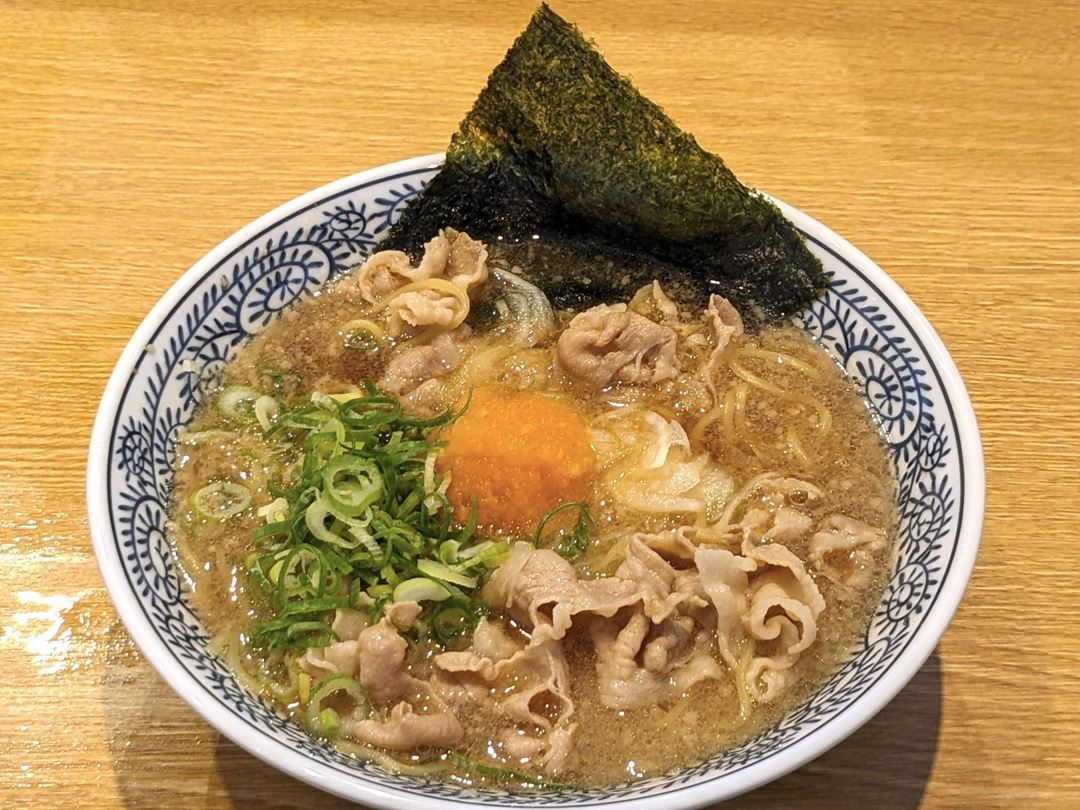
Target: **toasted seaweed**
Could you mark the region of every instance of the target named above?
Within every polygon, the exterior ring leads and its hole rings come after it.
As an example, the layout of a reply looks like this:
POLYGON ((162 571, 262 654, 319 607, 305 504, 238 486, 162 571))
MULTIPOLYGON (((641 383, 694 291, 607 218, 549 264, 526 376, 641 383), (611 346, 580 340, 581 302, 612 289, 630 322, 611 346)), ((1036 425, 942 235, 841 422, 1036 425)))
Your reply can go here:
POLYGON ((610 67, 579 31, 543 4, 494 72, 449 145, 444 167, 389 232, 384 246, 416 253, 441 227, 453 227, 494 244, 496 255, 519 266, 561 306, 578 307, 628 296, 654 277, 673 286, 686 304, 699 305, 708 292, 720 292, 732 300, 750 323, 776 322, 802 310, 824 290, 828 277, 791 223, 770 202, 738 181, 720 157, 705 152, 696 141, 610 67))

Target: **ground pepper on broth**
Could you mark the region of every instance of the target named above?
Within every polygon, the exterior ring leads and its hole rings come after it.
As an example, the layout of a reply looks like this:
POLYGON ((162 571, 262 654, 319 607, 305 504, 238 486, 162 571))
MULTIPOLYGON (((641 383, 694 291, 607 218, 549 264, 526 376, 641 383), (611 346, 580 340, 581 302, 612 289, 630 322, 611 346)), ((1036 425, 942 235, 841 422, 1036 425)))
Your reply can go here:
MULTIPOLYGON (((569 629, 541 653, 529 645, 559 621, 544 607, 533 626, 521 607, 491 597, 508 573, 463 567, 453 548, 431 547, 431 560, 478 581, 446 604, 487 605, 461 620, 467 633, 445 637, 431 630, 440 602, 423 602, 419 619, 386 623, 387 600, 368 597, 363 583, 350 594, 351 609, 326 618, 364 649, 366 628, 402 639, 406 687, 384 701, 367 685, 374 713, 349 719, 357 702, 341 691, 316 707, 333 708, 334 744, 385 765, 468 784, 542 788, 560 784, 603 786, 684 767, 752 737, 812 694, 843 660, 867 624, 883 589, 895 528, 895 481, 879 428, 855 388, 821 347, 793 327, 767 327, 754 334, 735 335, 706 379, 716 343, 701 312, 668 312, 645 290, 620 317, 629 330, 643 318, 674 336, 676 373, 665 377, 655 353, 637 356, 624 381, 596 388, 567 374, 556 359, 558 340, 577 312, 557 312, 550 332, 526 346, 494 307, 440 338, 453 343, 412 355, 430 363, 431 376, 394 393, 419 418, 459 405, 473 392, 473 412, 431 439, 439 474, 452 473, 444 491, 456 531, 469 522, 473 494, 491 517, 469 542, 528 539, 543 513, 566 501, 586 501, 592 528, 585 551, 557 581, 594 599, 599 577, 621 605, 605 617, 572 605, 569 629), (645 705, 608 706, 600 646, 605 622, 633 622, 644 586, 629 578, 628 564, 656 551, 630 549, 638 532, 658 537, 681 527, 701 545, 725 548, 747 568, 763 538, 748 528, 781 515, 806 529, 774 542, 790 552, 826 606, 812 620, 817 637, 795 656, 743 629, 737 660, 726 661, 712 604, 682 606, 669 618, 684 629, 653 622, 640 652, 666 627, 681 640, 658 670, 636 663, 638 683, 668 671, 673 685, 688 660, 712 673, 645 705), (444 655, 468 655, 480 641, 468 635, 476 626, 492 663, 527 654, 552 685, 513 720, 494 704, 497 693, 512 696, 538 687, 537 676, 511 671, 480 681, 446 673, 444 655), (411 747, 371 745, 372 734, 386 732, 394 711, 426 718, 427 744, 411 747), (756 701, 740 683, 757 655, 786 666, 760 671, 783 685, 777 698, 756 701), (821 549, 828 538, 852 538, 826 521, 837 514, 868 530, 864 545, 839 553, 821 549), (438 718, 470 705, 458 729, 438 718), (507 482, 523 469, 537 476, 523 489, 507 482), (782 476, 742 493, 749 482, 771 470, 782 476), (856 570, 868 575, 858 588, 836 573, 856 570), (475 696, 452 695, 440 678, 475 696), (801 482, 785 495, 768 488, 801 482), (491 454, 484 456, 485 426, 491 438, 491 454), (723 530, 725 510, 741 498, 723 530), (571 740, 564 755, 555 751, 563 738, 571 740), (459 735, 445 745, 440 732, 459 735)), ((294 472, 303 441, 271 437, 251 415, 223 416, 209 391, 179 449, 170 536, 198 609, 223 656, 243 682, 302 723, 323 671, 311 669, 311 650, 270 650, 251 645, 252 627, 276 615, 247 573, 255 535, 269 518, 259 514, 294 472), (250 506, 222 521, 199 513, 192 498, 211 482, 233 482, 254 494, 250 506)), ((434 339, 424 327, 348 349, 341 326, 362 317, 380 318, 352 274, 300 303, 242 348, 222 372, 222 389, 243 385, 275 400, 279 411, 304 406, 313 391, 339 395, 401 372, 402 357, 434 339)), ((657 557, 677 579, 697 572, 692 558, 662 548, 657 557)), ((349 679, 369 681, 358 652, 349 679)), ((466 288, 478 313, 486 285, 466 288)), ((529 268, 504 268, 527 280, 529 268)), ((751 569, 747 612, 756 586, 751 569)))

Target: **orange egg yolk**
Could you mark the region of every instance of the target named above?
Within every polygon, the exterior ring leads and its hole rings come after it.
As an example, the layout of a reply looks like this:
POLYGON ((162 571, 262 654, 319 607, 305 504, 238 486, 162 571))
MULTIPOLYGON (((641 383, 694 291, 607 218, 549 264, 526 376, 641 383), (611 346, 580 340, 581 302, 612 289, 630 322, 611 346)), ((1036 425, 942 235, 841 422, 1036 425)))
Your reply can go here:
POLYGON ((544 514, 563 503, 588 499, 596 463, 583 419, 571 405, 558 399, 497 387, 475 388, 468 408, 443 435, 448 444, 439 455, 438 468, 453 475, 447 493, 459 525, 468 521, 474 496, 478 507, 478 526, 507 534, 530 533, 544 514))

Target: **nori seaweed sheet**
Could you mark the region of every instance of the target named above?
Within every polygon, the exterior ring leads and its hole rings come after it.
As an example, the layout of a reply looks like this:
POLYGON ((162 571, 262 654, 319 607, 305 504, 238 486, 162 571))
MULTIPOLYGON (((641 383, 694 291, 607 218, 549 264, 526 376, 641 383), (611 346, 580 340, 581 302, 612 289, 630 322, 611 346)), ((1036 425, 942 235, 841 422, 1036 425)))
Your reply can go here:
POLYGON ((415 256, 440 228, 450 226, 497 245, 496 254, 525 266, 525 250, 532 261, 529 277, 549 294, 556 306, 582 306, 625 298, 654 277, 675 287, 683 303, 700 305, 708 292, 721 292, 733 301, 751 325, 779 321, 805 308, 827 285, 827 275, 790 222, 772 204, 740 183, 719 156, 710 154, 614 70, 577 30, 544 4, 498 66, 449 145, 444 167, 390 230, 382 247, 402 249, 415 256), (543 268, 564 268, 555 275, 543 268))

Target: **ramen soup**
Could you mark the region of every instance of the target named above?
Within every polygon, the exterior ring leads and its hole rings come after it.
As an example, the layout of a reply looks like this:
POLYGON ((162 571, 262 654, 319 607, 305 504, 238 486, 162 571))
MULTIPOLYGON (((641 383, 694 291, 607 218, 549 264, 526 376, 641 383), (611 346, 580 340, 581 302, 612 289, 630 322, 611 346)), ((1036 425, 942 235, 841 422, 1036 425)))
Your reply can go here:
POLYGON ((502 262, 479 242, 447 229, 428 242, 419 263, 396 251, 377 252, 355 271, 298 305, 238 351, 180 439, 171 532, 194 602, 213 636, 213 648, 243 684, 338 749, 392 770, 473 785, 523 789, 611 785, 685 767, 750 738, 809 696, 833 672, 867 625, 883 586, 896 526, 894 480, 880 432, 854 387, 822 349, 792 326, 744 333, 740 314, 715 294, 701 311, 679 304, 680 292, 652 282, 632 297, 577 311, 555 311, 523 267, 502 262))

